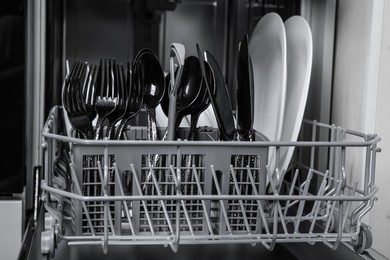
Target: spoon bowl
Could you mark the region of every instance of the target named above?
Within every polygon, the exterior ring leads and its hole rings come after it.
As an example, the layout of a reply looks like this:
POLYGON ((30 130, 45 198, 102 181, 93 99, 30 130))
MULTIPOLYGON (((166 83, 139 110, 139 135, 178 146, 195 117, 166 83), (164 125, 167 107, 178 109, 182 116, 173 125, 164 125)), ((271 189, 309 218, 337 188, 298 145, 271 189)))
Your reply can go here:
MULTIPOLYGON (((201 89, 202 81, 202 75, 198 58, 194 56, 190 56, 185 59, 182 77, 177 90, 176 117, 176 128, 179 126, 184 116, 191 114, 193 109, 192 107, 194 104, 198 105, 202 100, 204 96, 200 96, 202 88, 201 89)), ((161 104, 162 109, 166 116, 168 116, 169 106, 169 99, 168 95, 165 95, 161 104)), ((166 77, 166 84, 168 84, 170 80, 170 76, 169 73, 166 77)))
POLYGON ((215 94, 215 87, 214 76, 210 66, 207 62, 204 62, 205 72, 206 79, 204 76, 202 83, 200 93, 197 100, 191 107, 192 108, 190 114, 191 114, 191 118, 190 131, 188 136, 188 140, 192 140, 197 139, 196 136, 195 129, 196 129, 199 118, 202 112, 206 110, 209 106, 211 102, 211 98, 207 88, 206 81, 208 82, 210 90, 213 95, 215 94))
POLYGON ((146 49, 141 54, 137 55, 137 60, 134 62, 139 62, 141 65, 143 73, 141 80, 144 93, 143 103, 147 110, 148 120, 148 136, 150 140, 157 140, 158 138, 157 134, 156 117, 156 108, 160 103, 163 97, 166 92, 166 86, 165 82, 164 73, 160 63, 157 57, 153 51, 146 49))

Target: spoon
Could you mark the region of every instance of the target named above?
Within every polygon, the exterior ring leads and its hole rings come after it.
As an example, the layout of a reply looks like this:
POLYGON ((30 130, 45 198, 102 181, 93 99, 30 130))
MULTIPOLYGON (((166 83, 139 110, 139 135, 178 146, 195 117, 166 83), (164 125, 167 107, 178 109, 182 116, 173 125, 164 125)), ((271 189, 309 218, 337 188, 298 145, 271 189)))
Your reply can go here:
POLYGON ((212 90, 212 94, 216 93, 215 92, 215 85, 214 78, 210 65, 206 62, 204 62, 206 74, 207 78, 203 78, 200 92, 199 96, 198 96, 201 101, 199 102, 194 102, 194 105, 192 106, 191 117, 190 129, 188 137, 188 140, 196 140, 196 133, 195 129, 196 129, 199 118, 202 112, 206 110, 210 104, 211 103, 211 99, 209 94, 207 88, 205 81, 207 80, 210 88, 212 90))
MULTIPOLYGON (((189 109, 191 115, 191 119, 190 128, 188 136, 188 140, 192 141, 197 139, 196 134, 196 129, 199 117, 202 112, 210 105, 211 101, 210 96, 208 92, 206 81, 208 82, 211 92, 214 93, 215 88, 214 81, 214 77, 211 68, 207 62, 204 62, 205 74, 206 77, 202 77, 202 83, 200 87, 200 92, 197 99, 189 109)), ((187 183, 190 183, 191 173, 190 169, 192 164, 197 165, 196 159, 192 155, 188 155, 186 159, 186 165, 187 169, 182 176, 182 180, 186 180, 187 183)), ((184 194, 192 194, 191 191, 192 185, 186 185, 184 190, 184 194)))
POLYGON ((147 110, 148 120, 148 135, 150 140, 158 140, 157 132, 156 119, 156 113, 155 109, 160 103, 164 95, 165 91, 165 82, 164 73, 160 63, 157 58, 153 51, 146 49, 138 56, 137 54, 138 59, 143 69, 144 74, 143 76, 142 83, 144 90, 144 98, 143 102, 147 110))
MULTIPOLYGON (((177 89, 176 106, 175 125, 175 129, 179 126, 184 116, 191 114, 193 109, 192 106, 197 105, 202 101, 203 97, 204 96, 200 96, 201 91, 202 79, 202 75, 199 63, 199 59, 194 56, 190 56, 185 59, 182 77, 177 89)), ((169 110, 169 105, 168 107, 167 97, 165 96, 164 100, 161 104, 163 112, 168 116, 169 110)), ((167 82, 170 76, 171 75, 167 75, 167 82)))

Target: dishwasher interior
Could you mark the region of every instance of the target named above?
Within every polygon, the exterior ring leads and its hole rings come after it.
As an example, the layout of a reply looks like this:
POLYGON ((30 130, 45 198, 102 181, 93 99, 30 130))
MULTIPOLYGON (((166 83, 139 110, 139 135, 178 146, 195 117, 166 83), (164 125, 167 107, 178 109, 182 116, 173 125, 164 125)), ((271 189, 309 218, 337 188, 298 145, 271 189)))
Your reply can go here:
POLYGON ((224 257, 228 259, 247 258, 278 259, 284 257, 291 259, 369 259, 372 235, 362 219, 372 207, 378 189, 375 184, 375 163, 379 137, 330 125, 330 99, 317 103, 319 89, 323 93, 331 90, 331 85, 319 79, 332 76, 332 60, 325 57, 333 56, 333 44, 336 1, 325 0, 321 1, 297 0, 291 1, 269 0, 228 1, 220 0, 151 0, 143 1, 121 0, 66 0, 46 1, 27 2, 29 28, 36 28, 26 34, 32 44, 27 48, 28 62, 34 62, 34 66, 26 74, 36 88, 27 91, 27 98, 32 97, 31 106, 35 106, 31 123, 32 127, 33 145, 40 152, 28 158, 27 191, 26 207, 33 210, 26 231, 19 259, 80 259, 87 256, 99 259, 117 259, 122 258, 150 259, 161 257, 187 259, 224 257), (313 64, 310 90, 299 140, 295 142, 270 141, 261 132, 256 132, 253 143, 233 142, 218 142, 218 129, 211 127, 199 127, 196 131, 201 143, 185 141, 189 130, 185 127, 179 128, 178 135, 183 141, 165 142, 150 142, 147 138, 146 113, 143 109, 133 123, 136 127, 124 131, 125 142, 85 140, 69 135, 61 91, 71 63, 77 59, 97 63, 101 57, 114 57, 120 63, 135 59, 138 52, 144 48, 151 49, 157 56, 165 73, 170 70, 171 43, 183 43, 187 56, 197 55, 196 43, 211 52, 220 66, 225 79, 233 111, 237 105, 237 53, 242 35, 251 33, 260 19, 270 12, 276 12, 284 21, 295 15, 300 15, 308 21, 313 33, 313 64), (295 147, 293 159, 286 171, 274 179, 267 161, 270 150, 274 151, 277 159, 281 150, 288 147, 295 147), (350 176, 350 154, 360 154, 364 160, 357 176, 350 176), (153 156, 159 158, 159 165, 156 169, 148 164, 153 156), (184 163, 190 157, 197 163, 189 166, 184 163))

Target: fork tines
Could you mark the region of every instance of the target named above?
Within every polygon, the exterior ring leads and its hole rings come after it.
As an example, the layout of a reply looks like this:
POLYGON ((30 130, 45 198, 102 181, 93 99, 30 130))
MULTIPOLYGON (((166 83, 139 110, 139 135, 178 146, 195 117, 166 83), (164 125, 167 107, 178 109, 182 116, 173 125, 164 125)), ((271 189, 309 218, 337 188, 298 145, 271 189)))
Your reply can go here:
POLYGON ((143 104, 143 90, 142 81, 143 77, 142 68, 138 62, 127 62, 126 67, 112 58, 101 58, 99 64, 88 63, 77 59, 72 63, 69 73, 65 76, 62 92, 62 103, 68 115, 69 120, 73 128, 82 138, 99 140, 105 137, 111 139, 119 139, 123 130, 129 120, 138 114, 143 104), (103 132, 103 127, 108 121, 107 129, 103 132), (97 120, 94 128, 93 122, 97 116, 97 120), (117 128, 118 121, 120 123, 117 128))

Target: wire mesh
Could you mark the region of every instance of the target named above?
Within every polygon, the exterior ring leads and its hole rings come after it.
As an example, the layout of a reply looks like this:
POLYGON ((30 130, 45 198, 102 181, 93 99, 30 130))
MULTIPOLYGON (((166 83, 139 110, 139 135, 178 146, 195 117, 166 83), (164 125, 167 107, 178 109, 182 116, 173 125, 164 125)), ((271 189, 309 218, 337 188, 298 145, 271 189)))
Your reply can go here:
MULTIPOLYGON (((335 249, 340 242, 357 238, 362 224, 362 218, 372 207, 378 189, 375 185, 375 162, 379 138, 374 135, 368 135, 312 121, 306 121, 304 129, 308 130, 309 140, 291 143, 260 141, 247 143, 237 142, 220 142, 208 137, 212 134, 208 129, 202 142, 177 141, 173 142, 123 141, 91 141, 87 143, 81 140, 60 135, 56 126, 57 117, 55 110, 46 124, 43 133, 47 148, 45 158, 57 158, 61 141, 69 144, 69 168, 67 173, 71 183, 70 188, 55 182, 60 179, 51 170, 52 161, 46 159, 45 176, 41 186, 45 196, 45 209, 55 220, 58 225, 58 237, 72 245, 95 244, 99 245, 118 244, 157 244, 170 245, 176 251, 178 244, 261 243, 271 251, 276 243, 295 242, 324 243, 335 249), (295 147, 295 156, 287 171, 271 172, 267 162, 269 147, 275 147, 277 156, 280 147, 295 147), (349 153, 358 149, 364 158, 359 177, 348 175, 351 163, 349 153), (326 154, 329 159, 324 168, 316 162, 320 154, 326 154), (69 218, 71 222, 71 231, 63 232, 62 226, 69 218), (65 215, 64 206, 59 204, 71 204, 71 214, 65 215), (319 139, 324 133, 329 137, 325 140, 319 139), (351 136, 356 141, 350 142, 351 136)), ((147 137, 144 129, 130 129, 126 136, 147 137)))

